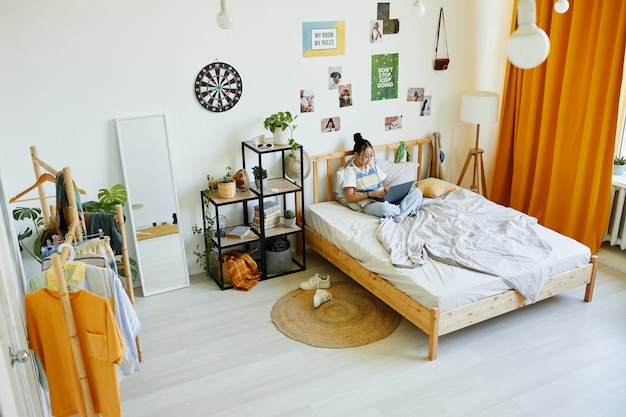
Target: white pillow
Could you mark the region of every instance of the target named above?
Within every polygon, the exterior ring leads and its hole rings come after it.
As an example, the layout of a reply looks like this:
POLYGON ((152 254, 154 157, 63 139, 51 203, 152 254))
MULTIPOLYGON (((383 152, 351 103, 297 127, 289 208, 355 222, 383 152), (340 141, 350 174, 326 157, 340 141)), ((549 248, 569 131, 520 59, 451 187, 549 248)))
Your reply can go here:
POLYGON ((395 185, 417 180, 417 171, 419 166, 419 162, 404 162, 396 163, 382 159, 376 161, 377 164, 387 176, 384 183, 387 188, 395 185))

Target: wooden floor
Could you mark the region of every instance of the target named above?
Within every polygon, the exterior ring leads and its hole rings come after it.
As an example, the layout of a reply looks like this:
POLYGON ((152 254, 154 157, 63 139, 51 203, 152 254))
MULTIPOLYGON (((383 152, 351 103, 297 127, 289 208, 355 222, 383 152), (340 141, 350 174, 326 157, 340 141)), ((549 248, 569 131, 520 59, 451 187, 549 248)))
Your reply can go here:
POLYGON ((137 298, 137 309, 142 322, 143 363, 141 371, 122 380, 121 391, 124 417, 319 417, 457 417, 461 416, 524 417, 528 416, 591 417, 626 416, 626 275, 604 264, 600 264, 593 303, 583 303, 584 288, 580 288, 509 314, 440 338, 438 360, 427 361, 428 338, 404 318, 396 331, 384 340, 363 347, 344 349, 314 348, 289 339, 276 330, 269 317, 273 303, 315 272, 330 273, 333 281, 348 280, 346 276, 314 253, 308 253, 307 271, 262 282, 246 294, 232 290, 222 291, 204 275, 192 276, 192 287, 146 298, 137 298))

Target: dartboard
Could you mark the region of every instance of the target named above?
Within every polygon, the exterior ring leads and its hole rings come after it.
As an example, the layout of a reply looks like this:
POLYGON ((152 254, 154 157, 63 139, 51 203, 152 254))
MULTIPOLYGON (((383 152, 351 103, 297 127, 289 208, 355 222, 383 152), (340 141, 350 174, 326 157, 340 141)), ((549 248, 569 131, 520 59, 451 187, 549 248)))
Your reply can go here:
POLYGON ((221 112, 229 110, 236 105, 240 98, 242 93, 242 82, 241 77, 235 68, 228 64, 221 62, 214 62, 204 67, 199 73, 195 82, 195 90, 196 96, 200 104, 209 111, 216 112, 221 112))

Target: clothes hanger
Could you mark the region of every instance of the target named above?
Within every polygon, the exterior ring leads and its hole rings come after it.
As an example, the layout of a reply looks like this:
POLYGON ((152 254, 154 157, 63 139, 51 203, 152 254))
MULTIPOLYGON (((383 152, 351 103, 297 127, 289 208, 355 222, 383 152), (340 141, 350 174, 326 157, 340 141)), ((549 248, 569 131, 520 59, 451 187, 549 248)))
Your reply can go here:
POLYGON ((44 184, 46 181, 56 183, 56 177, 49 173, 41 174, 34 184, 29 187, 14 197, 10 199, 9 204, 19 201, 18 199, 36 188, 40 185, 44 184))
MULTIPOLYGON (((84 282, 84 273, 79 271, 82 265, 85 265, 75 260, 75 248, 71 243, 60 243, 57 249, 62 259, 63 257, 64 249, 68 249, 68 258, 66 262, 62 262, 62 269, 65 281, 70 291, 77 291, 81 289, 80 285, 74 284, 74 281, 84 282), (68 276, 68 271, 74 270, 72 277, 68 276)), ((46 277, 47 283, 46 288, 54 289, 57 288, 56 272, 53 269, 49 269, 46 277)))
MULTIPOLYGON (((22 200, 17 200, 40 185, 44 184, 46 181, 54 183, 56 185, 57 180, 55 176, 49 173, 44 173, 39 177, 35 183, 9 200, 10 204, 15 202, 24 201, 38 200, 40 197, 26 199, 22 200)), ((75 189, 80 194, 86 195, 86 191, 79 188, 74 184, 75 189)), ((56 198, 56 193, 55 195, 47 196, 44 198, 56 198)))

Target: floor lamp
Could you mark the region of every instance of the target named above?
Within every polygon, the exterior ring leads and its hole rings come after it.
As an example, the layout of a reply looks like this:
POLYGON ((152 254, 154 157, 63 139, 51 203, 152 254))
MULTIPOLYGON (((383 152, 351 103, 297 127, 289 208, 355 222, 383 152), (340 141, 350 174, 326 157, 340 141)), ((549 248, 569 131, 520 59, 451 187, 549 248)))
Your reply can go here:
POLYGON ((499 97, 497 93, 482 91, 463 92, 461 106, 461 121, 477 125, 476 132, 475 148, 470 148, 464 165, 457 183, 460 186, 471 160, 473 159, 473 178, 470 190, 478 193, 482 188, 482 194, 487 198, 486 184, 483 160, 483 156, 484 150, 479 147, 480 124, 489 123, 493 123, 497 121, 499 105, 499 97), (479 175, 481 179, 480 186, 478 182, 479 175))

